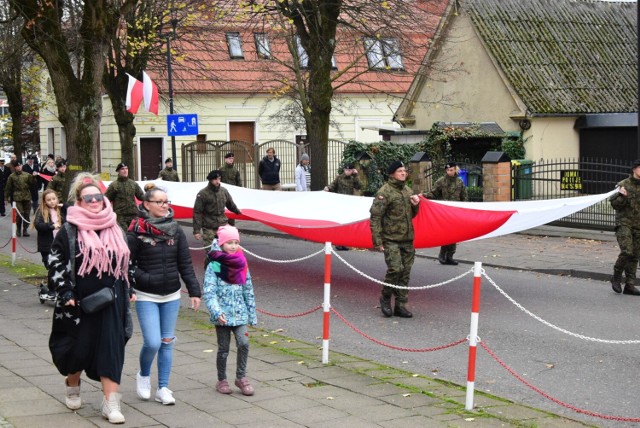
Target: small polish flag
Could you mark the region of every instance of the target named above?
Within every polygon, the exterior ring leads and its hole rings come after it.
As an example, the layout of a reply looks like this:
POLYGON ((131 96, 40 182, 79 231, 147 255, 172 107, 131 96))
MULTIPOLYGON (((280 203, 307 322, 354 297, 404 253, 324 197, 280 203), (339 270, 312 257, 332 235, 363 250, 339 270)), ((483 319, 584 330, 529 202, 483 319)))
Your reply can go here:
POLYGON ((143 98, 143 83, 127 73, 128 79, 128 85, 126 97, 126 107, 127 111, 131 113, 136 114, 141 103, 143 98))
POLYGON ((159 102, 159 98, 157 85, 151 80, 147 73, 143 71, 143 90, 145 107, 147 111, 152 113, 158 116, 159 102))

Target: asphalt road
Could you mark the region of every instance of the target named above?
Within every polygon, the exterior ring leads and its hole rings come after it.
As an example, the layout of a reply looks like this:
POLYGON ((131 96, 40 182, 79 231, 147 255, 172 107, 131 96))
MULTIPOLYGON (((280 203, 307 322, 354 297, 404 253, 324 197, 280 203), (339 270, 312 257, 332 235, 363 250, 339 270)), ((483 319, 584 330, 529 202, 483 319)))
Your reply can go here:
MULTIPOLYGON (((483 278, 478 337, 502 360, 525 380, 556 399, 581 409, 612 416, 640 417, 636 399, 638 388, 638 344, 611 344, 582 339, 553 329, 528 315, 496 290, 487 279, 483 278)), ((403 348, 432 348, 455 342, 468 336, 471 304, 472 273, 457 281, 432 289, 411 292, 409 308, 415 314, 413 319, 384 318, 378 308, 379 286, 333 257, 331 281, 331 306, 363 332, 380 341, 403 348)), ((608 283, 598 281, 488 268, 486 274, 519 304, 547 322, 574 333, 598 339, 640 341, 640 299, 613 294, 608 283)), ((289 315, 305 312, 323 303, 324 257, 320 254, 302 261, 287 263, 278 262, 295 260, 322 250, 323 245, 294 240, 244 235, 241 243, 251 252, 271 262, 247 254, 254 283, 258 308, 271 313, 289 315)), ((407 352, 391 349, 367 340, 332 314, 330 346, 332 350, 370 359, 409 371, 465 385, 467 377, 468 347, 466 343, 442 350, 430 352, 407 352)), ((582 415, 550 401, 515 379, 480 346, 477 353, 476 388, 512 400, 602 426, 634 426, 629 424, 582 415)), ((320 310, 303 317, 283 318, 259 314, 260 325, 270 330, 282 330, 282 334, 319 345, 317 358, 321 360, 322 314, 320 310)), ((471 265, 443 266, 430 259, 417 258, 412 273, 411 286, 418 287, 441 282, 471 270, 471 265)), ((382 253, 351 251, 338 253, 353 267, 377 279, 384 278, 385 266, 382 253)), ((202 252, 195 252, 194 262, 202 279, 202 252)))

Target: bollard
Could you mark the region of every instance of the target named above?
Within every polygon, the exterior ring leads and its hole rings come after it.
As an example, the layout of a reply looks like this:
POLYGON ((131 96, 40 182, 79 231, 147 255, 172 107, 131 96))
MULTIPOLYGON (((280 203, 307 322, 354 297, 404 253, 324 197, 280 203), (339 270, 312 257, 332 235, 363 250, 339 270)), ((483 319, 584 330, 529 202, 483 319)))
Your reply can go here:
POLYGON ((13 202, 12 205, 12 266, 15 266, 16 262, 17 242, 16 230, 17 214, 17 207, 15 202, 13 202))
POLYGON ((474 275, 472 295, 472 302, 469 341, 468 371, 465 410, 473 410, 475 378, 476 358, 478 336, 477 338, 480 303, 481 274, 482 268, 482 262, 474 262, 474 275))
POLYGON ((331 250, 332 252, 331 242, 325 242, 325 255, 324 278, 324 287, 323 310, 323 337, 322 360, 322 364, 328 364, 329 360, 330 314, 330 289, 331 267, 331 250))

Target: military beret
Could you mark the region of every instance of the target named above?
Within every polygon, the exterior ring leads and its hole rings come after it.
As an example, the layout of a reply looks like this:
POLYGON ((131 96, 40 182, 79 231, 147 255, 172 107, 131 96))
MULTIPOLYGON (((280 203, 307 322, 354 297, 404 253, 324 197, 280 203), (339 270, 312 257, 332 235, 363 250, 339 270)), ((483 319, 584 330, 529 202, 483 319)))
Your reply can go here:
POLYGON ((395 173, 396 170, 404 166, 403 162, 399 161, 394 161, 388 166, 387 170, 387 174, 390 175, 394 173, 395 173))
POLYGON ((58 160, 55 164, 57 169, 58 168, 59 168, 66 165, 66 161, 64 160, 58 160))
POLYGON ((18 160, 13 160, 15 161, 12 161, 14 166, 21 166, 23 165, 22 161, 18 160))
POLYGON ((165 163, 173 162, 172 159, 173 158, 167 158, 165 161, 165 163))
POLYGON ((225 159, 229 158, 234 157, 234 153, 232 152, 228 152, 224 157, 225 159))
POLYGON ((458 165, 454 162, 448 162, 449 163, 446 163, 444 168, 446 169, 444 170, 455 167, 458 165))
POLYGON ((119 163, 116 167, 116 171, 117 173, 120 169, 124 168, 128 168, 128 166, 123 162, 119 163))
POLYGON ((352 163, 348 163, 343 165, 343 169, 354 169, 355 167, 356 166, 352 163))
POLYGON ((634 161, 632 165, 632 169, 634 169, 639 166, 640 166, 640 159, 638 159, 634 161))
POLYGON ((207 180, 209 181, 215 179, 222 177, 220 176, 222 175, 220 170, 212 170, 207 176, 207 180))

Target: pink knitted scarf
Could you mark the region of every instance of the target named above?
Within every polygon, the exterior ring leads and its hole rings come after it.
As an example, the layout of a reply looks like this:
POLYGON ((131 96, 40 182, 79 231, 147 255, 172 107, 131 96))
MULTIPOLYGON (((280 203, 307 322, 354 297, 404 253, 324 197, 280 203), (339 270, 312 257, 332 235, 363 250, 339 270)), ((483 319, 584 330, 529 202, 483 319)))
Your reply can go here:
POLYGON ((68 208, 66 220, 78 228, 78 241, 80 252, 82 256, 82 263, 77 272, 77 276, 86 276, 93 268, 98 272, 97 277, 101 278, 103 272, 122 279, 128 282, 127 272, 129 261, 130 252, 122 230, 117 223, 115 214, 108 199, 104 198, 104 209, 96 214, 76 205, 68 208))

